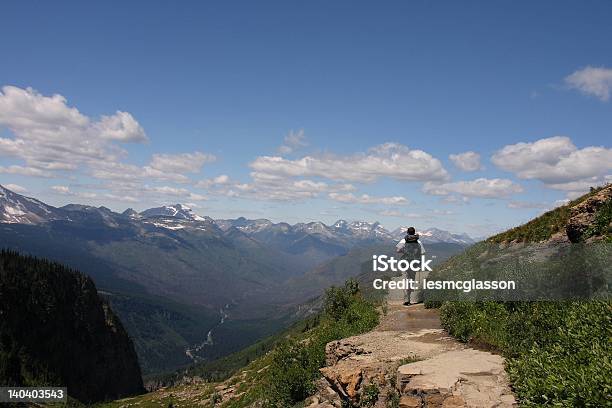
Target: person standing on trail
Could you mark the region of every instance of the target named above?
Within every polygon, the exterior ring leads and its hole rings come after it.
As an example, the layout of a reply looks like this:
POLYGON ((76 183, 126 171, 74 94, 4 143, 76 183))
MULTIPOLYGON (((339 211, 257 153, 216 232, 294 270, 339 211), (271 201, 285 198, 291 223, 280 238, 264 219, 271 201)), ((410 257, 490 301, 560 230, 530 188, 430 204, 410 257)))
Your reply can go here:
MULTIPOLYGON (((396 244, 396 252, 401 254, 401 259, 405 260, 409 262, 413 260, 420 260, 421 256, 425 254, 425 250, 414 227, 408 227, 406 231, 406 236, 396 244)), ((411 301, 410 299, 412 290, 408 285, 404 290, 404 305, 410 305, 411 301)), ((415 280, 416 272, 410 269, 402 273, 404 279, 415 280)), ((422 293, 420 288, 416 291, 417 296, 422 293)), ((418 299, 413 303, 418 303, 419 299, 418 299)))

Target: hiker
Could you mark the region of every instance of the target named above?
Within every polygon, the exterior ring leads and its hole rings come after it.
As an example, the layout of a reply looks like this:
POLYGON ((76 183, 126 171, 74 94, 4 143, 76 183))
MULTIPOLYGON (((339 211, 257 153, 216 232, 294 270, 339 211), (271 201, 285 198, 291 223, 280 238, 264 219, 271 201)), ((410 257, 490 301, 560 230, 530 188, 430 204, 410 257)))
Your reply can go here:
MULTIPOLYGON (((396 246, 396 252, 402 254, 400 258, 406 260, 409 262, 417 259, 421 259, 421 255, 425 255, 425 250, 414 227, 408 227, 406 231, 406 235, 396 246)), ((422 275, 423 272, 416 272, 409 269, 403 273, 403 279, 415 280, 417 274, 422 275)), ((411 295, 412 289, 408 286, 404 291, 404 305, 409 306, 411 303, 411 295)), ((422 293, 420 286, 419 289, 414 292, 416 294, 414 303, 418 303, 422 300, 418 299, 422 293)), ((421 286, 422 276, 419 276, 418 282, 421 286)))

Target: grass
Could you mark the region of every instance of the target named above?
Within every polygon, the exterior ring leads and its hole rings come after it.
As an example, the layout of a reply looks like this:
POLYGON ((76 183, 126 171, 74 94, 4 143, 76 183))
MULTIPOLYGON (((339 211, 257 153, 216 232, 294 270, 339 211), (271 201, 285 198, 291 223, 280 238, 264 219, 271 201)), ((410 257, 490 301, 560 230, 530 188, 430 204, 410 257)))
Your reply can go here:
POLYGON ((255 386, 245 392, 243 397, 226 405, 228 407, 244 407, 256 401, 262 402, 264 406, 283 408, 294 406, 315 392, 315 380, 320 377, 319 369, 325 365, 325 346, 328 342, 365 332, 377 326, 379 317, 374 304, 362 298, 357 282, 350 280, 341 288, 332 288, 327 291, 324 310, 318 325, 300 336, 288 339, 271 352, 265 360, 269 363, 256 381, 255 386))

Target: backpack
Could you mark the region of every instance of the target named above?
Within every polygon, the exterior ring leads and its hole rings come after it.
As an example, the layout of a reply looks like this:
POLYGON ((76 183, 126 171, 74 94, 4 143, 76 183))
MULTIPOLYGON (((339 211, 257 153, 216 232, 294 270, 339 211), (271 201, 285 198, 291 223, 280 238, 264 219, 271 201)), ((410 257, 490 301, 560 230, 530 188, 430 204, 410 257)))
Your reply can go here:
POLYGON ((417 240, 410 240, 410 242, 407 238, 402 251, 402 259, 410 260, 419 259, 421 255, 421 246, 417 240))

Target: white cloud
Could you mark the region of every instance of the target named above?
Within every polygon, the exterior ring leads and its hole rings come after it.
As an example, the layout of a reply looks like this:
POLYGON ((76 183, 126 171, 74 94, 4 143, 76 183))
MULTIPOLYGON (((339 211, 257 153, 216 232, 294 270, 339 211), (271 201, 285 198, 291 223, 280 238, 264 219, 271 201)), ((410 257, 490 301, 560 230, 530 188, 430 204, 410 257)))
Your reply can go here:
POLYGON ((577 189, 582 190, 589 189, 587 184, 594 185, 601 183, 612 170, 612 149, 594 146, 578 149, 568 137, 557 136, 538 140, 531 143, 519 143, 506 146, 493 155, 492 162, 501 169, 511 172, 523 179, 535 179, 544 182, 548 187, 567 191, 577 189))
POLYGON ((154 154, 149 165, 150 168, 163 172, 174 173, 195 173, 199 172, 205 163, 212 162, 216 159, 214 155, 198 152, 193 153, 171 154, 154 154))
POLYGON ((67 186, 59 185, 55 185, 51 187, 52 190, 58 193, 64 194, 68 194, 70 191, 69 187, 67 186))
POLYGON ((451 195, 447 195, 442 198, 441 201, 445 203, 452 204, 465 204, 469 202, 470 201, 469 197, 463 196, 451 195))
POLYGON ((5 187, 9 190, 10 190, 16 193, 27 193, 28 191, 26 188, 20 185, 14 184, 5 184, 4 187, 5 187))
POLYGON ((397 205, 408 204, 409 201, 404 197, 399 196, 385 197, 375 197, 364 194, 357 196, 351 193, 337 193, 333 192, 328 194, 328 197, 333 200, 345 203, 373 204, 397 205))
POLYGON ((144 130, 131 114, 127 112, 117 111, 113 116, 102 116, 101 120, 94 125, 102 138, 123 142, 143 142, 148 140, 144 130))
POLYGON ((551 206, 545 203, 532 202, 522 201, 512 201, 507 204, 508 209, 509 208, 516 209, 547 209, 551 206))
POLYGON ((126 195, 119 195, 108 193, 103 195, 105 196, 104 197, 111 200, 118 201, 133 203, 137 203, 141 201, 137 198, 132 196, 126 195))
POLYGON ((47 171, 42 170, 38 168, 28 167, 16 165, 12 165, 7 167, 3 166, 0 166, 0 174, 4 173, 5 174, 10 174, 27 176, 48 178, 53 177, 53 174, 47 171))
POLYGON ((565 83, 571 88, 576 89, 585 94, 594 96, 598 98, 602 101, 608 101, 609 99, 612 88, 612 69, 600 67, 594 67, 589 66, 576 71, 565 78, 565 83))
POLYGON ((115 162, 126 154, 124 150, 111 143, 112 140, 129 141, 146 141, 146 136, 140 126, 129 113, 119 111, 111 116, 105 116, 97 122, 79 112, 76 108, 68 106, 65 98, 60 95, 45 96, 30 88, 24 89, 12 86, 4 86, 0 95, 0 125, 6 126, 13 133, 13 138, 0 138, 0 154, 24 160, 28 167, 51 170, 75 169, 79 165, 101 162, 115 162))
POLYGON ((382 216, 394 217, 409 218, 425 218, 426 216, 422 214, 416 213, 406 213, 396 210, 384 210, 377 213, 382 216))
POLYGON ((5 86, 0 93, 0 125, 6 126, 13 135, 9 138, 0 138, 0 155, 23 160, 24 164, 0 168, 0 173, 16 174, 41 177, 59 176, 61 171, 84 172, 95 178, 106 180, 136 181, 141 182, 146 179, 182 183, 188 183, 189 179, 184 173, 197 173, 205 163, 216 160, 213 155, 199 152, 176 154, 154 154, 149 164, 142 167, 123 162, 128 153, 117 143, 148 141, 142 126, 128 112, 118 111, 114 115, 103 116, 97 121, 86 116, 74 107, 68 106, 67 100, 61 95, 44 96, 31 88, 24 89, 12 86, 5 86))
POLYGON ((481 178, 469 181, 460 181, 445 183, 433 183, 429 182, 424 185, 423 190, 425 193, 433 195, 449 195, 454 193, 469 197, 494 198, 502 198, 513 194, 522 192, 524 188, 510 180, 497 178, 493 179, 481 178))
POLYGON ((255 159, 250 166, 258 175, 279 178, 304 177, 320 177, 335 180, 340 180, 366 182, 372 182, 382 177, 386 177, 405 181, 434 180, 446 180, 449 176, 440 161, 424 151, 418 150, 412 150, 405 146, 393 143, 387 143, 372 148, 366 153, 361 153, 350 155, 326 155, 318 157, 308 156, 295 160, 290 160, 276 156, 262 156, 255 159))
POLYGON ((450 159, 456 167, 464 171, 470 172, 475 171, 482 169, 480 160, 480 156, 478 153, 471 151, 458 154, 451 154, 449 157, 450 159))
POLYGON ((195 201, 204 201, 208 199, 206 196, 194 193, 185 188, 180 188, 169 186, 145 186, 142 190, 143 193, 153 194, 155 195, 171 197, 177 197, 195 201))
POLYGON ((250 174, 253 178, 251 183, 244 183, 233 181, 226 175, 221 175, 211 179, 202 180, 196 184, 197 187, 209 189, 212 193, 226 196, 262 200, 281 201, 300 200, 320 197, 322 193, 354 191, 355 187, 353 185, 344 183, 329 183, 307 179, 295 180, 254 172, 250 174))
POLYGON ((292 130, 285 136, 283 145, 278 148, 278 152, 281 154, 288 154, 293 152, 307 145, 307 144, 303 129, 301 129, 296 132, 292 130))
POLYGON ((196 186, 202 188, 209 188, 220 185, 226 185, 230 183, 230 179, 228 175, 223 174, 216 177, 208 179, 202 180, 196 183, 196 186))
POLYGON ((71 190, 68 186, 62 185, 55 185, 50 188, 56 193, 63 195, 81 198, 86 199, 94 199, 98 197, 97 193, 87 192, 75 192, 71 190))

